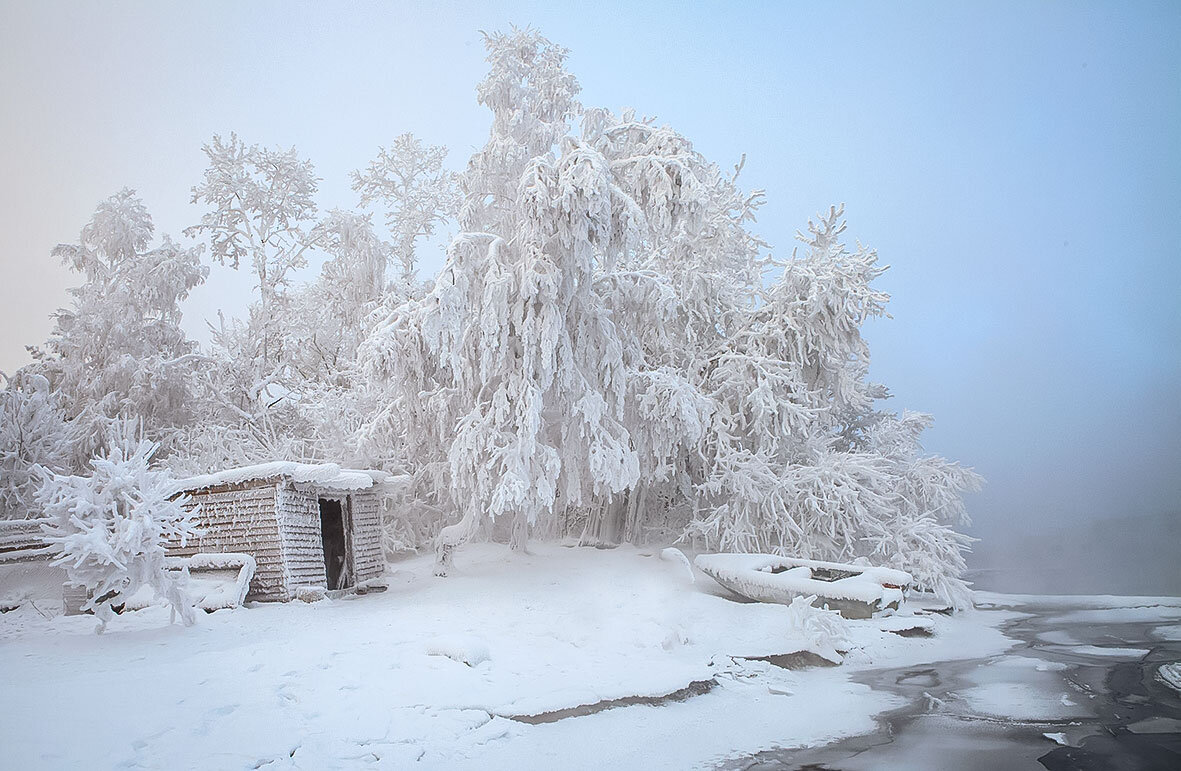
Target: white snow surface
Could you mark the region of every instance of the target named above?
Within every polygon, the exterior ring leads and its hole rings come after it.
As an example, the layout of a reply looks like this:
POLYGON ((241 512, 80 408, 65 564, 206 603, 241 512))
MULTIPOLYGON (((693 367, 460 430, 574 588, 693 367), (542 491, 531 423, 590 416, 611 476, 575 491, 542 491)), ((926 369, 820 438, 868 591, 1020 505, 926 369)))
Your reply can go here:
POLYGON ((703 554, 696 557, 695 565, 727 587, 749 598, 767 602, 788 603, 795 597, 810 595, 863 602, 881 607, 903 599, 902 591, 897 588, 885 588, 883 583, 903 588, 912 584, 912 578, 908 573, 887 568, 844 564, 782 557, 768 554, 703 554), (813 568, 852 572, 856 574, 833 581, 816 580, 812 577, 813 568), (771 573, 772 568, 787 567, 785 572, 771 573))
POLYGON ((1166 685, 1181 694, 1181 662, 1175 662, 1163 665, 1157 670, 1156 678, 1166 685))
MULTIPOLYGON (((244 602, 257 566, 254 557, 248 553, 200 553, 187 557, 173 557, 166 560, 170 570, 188 570, 187 574, 182 580, 182 586, 185 593, 192 601, 193 606, 209 612, 239 607, 244 602)), ((164 602, 151 586, 144 586, 128 598, 124 605, 128 610, 140 610, 164 602)))
POLYGON ((1181 640, 1181 624, 1175 624, 1173 625, 1166 625, 1155 627, 1152 631, 1152 635, 1158 639, 1172 641, 1181 640))
POLYGON ((174 489, 174 493, 188 492, 216 486, 238 484, 252 481, 283 477, 298 483, 312 484, 325 489, 347 491, 368 489, 386 480, 389 476, 382 471, 369 470, 345 469, 334 463, 310 464, 287 461, 274 461, 224 470, 218 472, 177 480, 174 489))
POLYGON ((0 745, 13 768, 203 767, 284 769, 402 768, 416 761, 420 768, 592 768, 615 767, 694 768, 764 749, 822 743, 874 729, 873 715, 901 705, 898 698, 852 681, 858 669, 998 654, 1014 644, 994 627, 1016 615, 1000 611, 931 617, 932 638, 904 638, 881 630, 881 619, 838 620, 844 633, 844 665, 791 672, 751 658, 799 651, 814 643, 790 607, 726 600, 709 580, 686 584, 682 566, 661 559, 658 550, 572 548, 533 544, 525 555, 494 545, 473 544, 458 553, 451 578, 433 577, 431 556, 400 562, 385 592, 316 603, 260 604, 198 617, 196 627, 168 626, 168 609, 155 607, 118 616, 100 637, 91 616, 49 617, 24 606, 0 616, 0 664, 7 703, 22 705, 0 720, 0 745), (709 693, 659 705, 634 704, 535 725, 512 719, 630 697, 659 697, 710 679, 717 683, 709 693))

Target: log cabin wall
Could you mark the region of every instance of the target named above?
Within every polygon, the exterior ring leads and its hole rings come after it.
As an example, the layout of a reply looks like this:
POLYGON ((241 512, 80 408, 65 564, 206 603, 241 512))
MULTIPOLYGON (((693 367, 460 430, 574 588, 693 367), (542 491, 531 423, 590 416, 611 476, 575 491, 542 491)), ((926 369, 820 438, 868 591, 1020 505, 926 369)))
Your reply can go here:
POLYGON ((246 600, 271 601, 286 601, 292 597, 286 575, 283 547, 276 512, 279 487, 275 480, 257 480, 248 483, 210 488, 188 493, 190 502, 185 508, 197 508, 194 518, 197 527, 205 533, 195 540, 189 540, 183 547, 176 543, 170 544, 168 551, 169 556, 189 556, 201 552, 233 552, 250 554, 256 560, 257 566, 246 600))
POLYGON ((302 586, 312 586, 327 587, 318 498, 322 495, 313 487, 297 486, 287 481, 279 485, 277 506, 279 529, 281 533, 286 583, 291 599, 295 596, 296 589, 302 586))
POLYGON ((352 515, 352 545, 354 557, 355 576, 358 583, 377 578, 383 574, 386 566, 381 544, 382 538, 382 528, 380 498, 375 490, 356 491, 349 496, 352 515))

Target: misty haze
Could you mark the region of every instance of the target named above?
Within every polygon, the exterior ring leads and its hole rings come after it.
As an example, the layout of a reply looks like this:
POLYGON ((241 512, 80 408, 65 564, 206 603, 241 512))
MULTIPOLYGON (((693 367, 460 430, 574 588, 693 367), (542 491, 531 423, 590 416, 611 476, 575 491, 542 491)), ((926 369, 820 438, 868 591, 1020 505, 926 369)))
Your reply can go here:
POLYGON ((625 4, 444 3, 41 3, 0 1, 0 517, 0 768, 648 768, 1169 769, 1181 767, 1181 82, 1181 7, 1173 3, 625 4))

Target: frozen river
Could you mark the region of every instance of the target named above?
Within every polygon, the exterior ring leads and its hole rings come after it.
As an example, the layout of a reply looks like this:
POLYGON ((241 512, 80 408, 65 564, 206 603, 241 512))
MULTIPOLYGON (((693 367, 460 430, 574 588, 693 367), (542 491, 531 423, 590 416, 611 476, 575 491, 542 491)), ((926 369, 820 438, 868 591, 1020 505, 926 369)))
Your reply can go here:
POLYGON ((1162 665, 1181 660, 1181 609, 1165 607, 1087 609, 1048 598, 1017 603, 1008 597, 1003 604, 1020 611, 1023 616, 1001 626, 1005 633, 1021 643, 1004 655, 861 673, 854 679, 907 700, 906 706, 881 715, 878 731, 811 749, 770 751, 725 764, 726 769, 1147 769, 1181 769, 1181 698, 1157 676, 1162 665))

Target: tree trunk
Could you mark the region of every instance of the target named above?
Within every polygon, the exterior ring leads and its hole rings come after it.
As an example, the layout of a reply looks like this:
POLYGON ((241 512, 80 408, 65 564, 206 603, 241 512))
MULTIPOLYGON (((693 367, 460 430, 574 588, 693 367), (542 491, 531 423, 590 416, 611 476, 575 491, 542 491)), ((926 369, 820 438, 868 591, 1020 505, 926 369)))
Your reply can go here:
POLYGON ((477 520, 473 512, 469 510, 458 523, 442 528, 436 540, 436 561, 434 570, 435 576, 446 577, 453 564, 454 551, 461 546, 469 541, 476 531, 477 520))
POLYGON ((524 552, 527 546, 529 527, 527 514, 523 511, 518 511, 514 516, 510 539, 510 550, 524 552))

